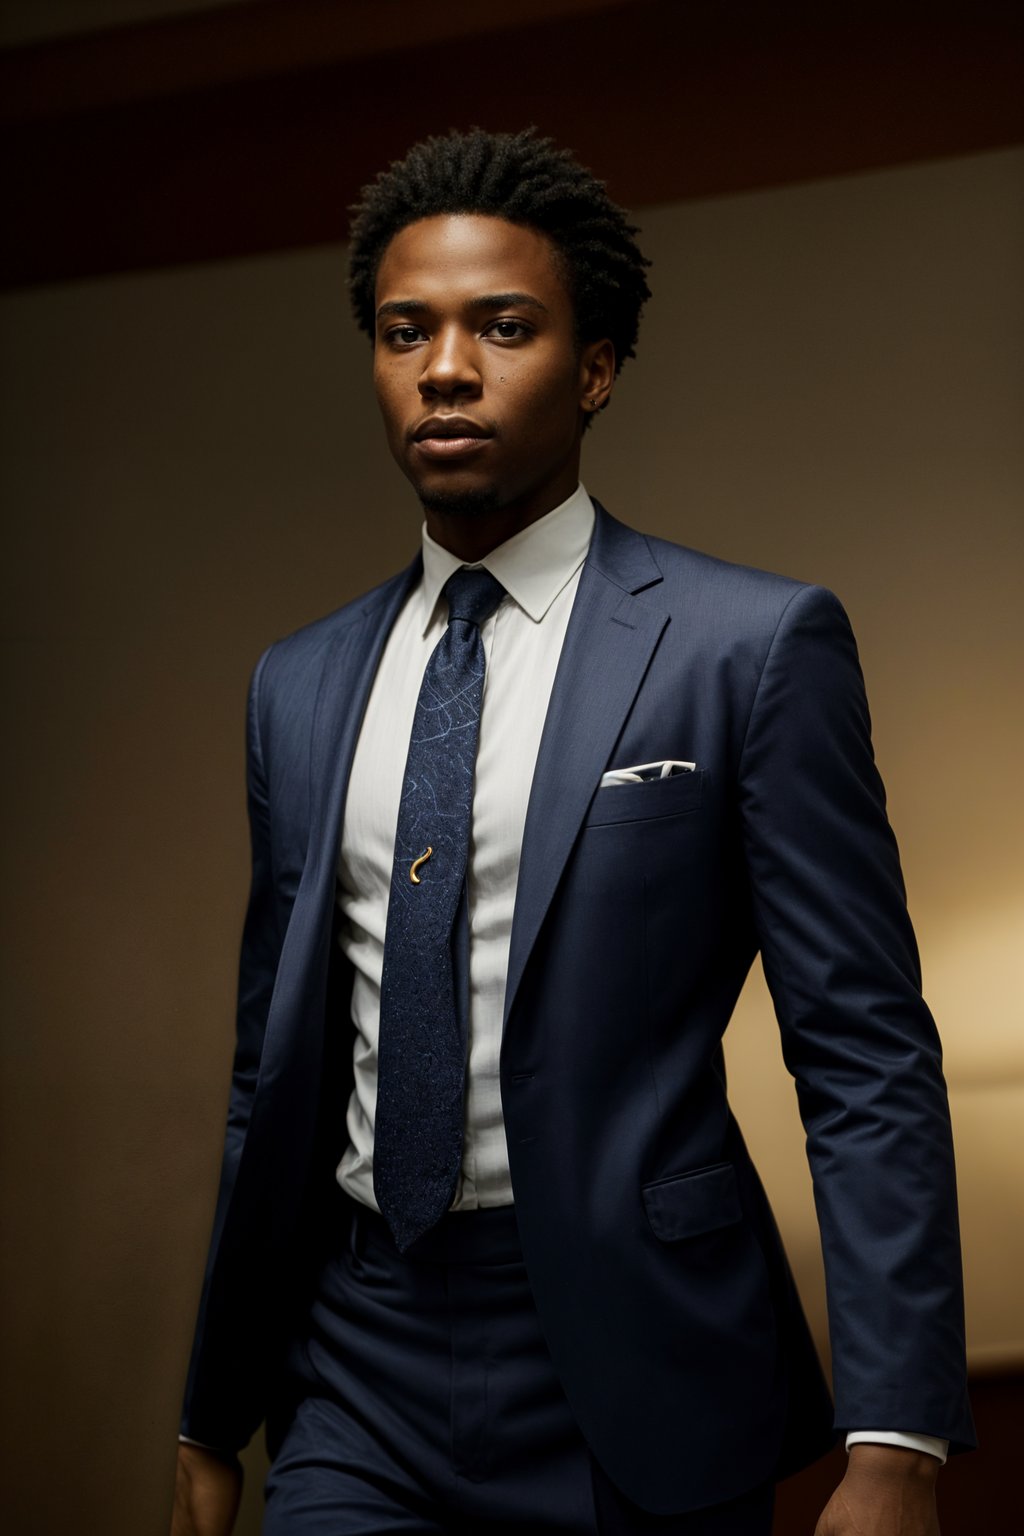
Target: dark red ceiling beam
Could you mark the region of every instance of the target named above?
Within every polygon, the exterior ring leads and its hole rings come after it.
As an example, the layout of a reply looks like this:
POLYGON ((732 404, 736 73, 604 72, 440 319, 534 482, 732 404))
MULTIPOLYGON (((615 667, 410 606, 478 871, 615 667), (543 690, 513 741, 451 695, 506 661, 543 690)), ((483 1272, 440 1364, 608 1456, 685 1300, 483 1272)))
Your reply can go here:
MULTIPOLYGON (((144 96, 110 99, 117 71, 89 107, 46 100, 45 73, 37 64, 35 92, 6 121, 2 181, 8 229, 0 275, 7 287, 235 256, 341 239, 346 232, 346 208, 366 180, 423 134, 474 124, 508 130, 532 122, 572 147, 607 179, 613 195, 629 206, 728 192, 991 148, 1024 139, 1020 7, 994 0, 851 6, 726 0, 643 0, 589 7, 587 13, 412 44, 388 31, 376 52, 362 35, 356 55, 299 63, 281 38, 282 67, 267 72, 264 37, 261 67, 229 79, 223 38, 216 80, 185 90, 164 82, 144 96)), ((289 8, 264 1, 220 13, 242 27, 250 10, 285 21, 289 8)))

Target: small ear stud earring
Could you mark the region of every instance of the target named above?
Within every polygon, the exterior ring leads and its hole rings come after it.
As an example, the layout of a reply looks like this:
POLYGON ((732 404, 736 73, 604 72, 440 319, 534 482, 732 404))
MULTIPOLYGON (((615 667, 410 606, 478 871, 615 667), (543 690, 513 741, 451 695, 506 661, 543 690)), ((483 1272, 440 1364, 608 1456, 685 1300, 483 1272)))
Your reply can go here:
POLYGON ((596 397, 591 397, 588 402, 591 406, 596 408, 598 403, 596 397))

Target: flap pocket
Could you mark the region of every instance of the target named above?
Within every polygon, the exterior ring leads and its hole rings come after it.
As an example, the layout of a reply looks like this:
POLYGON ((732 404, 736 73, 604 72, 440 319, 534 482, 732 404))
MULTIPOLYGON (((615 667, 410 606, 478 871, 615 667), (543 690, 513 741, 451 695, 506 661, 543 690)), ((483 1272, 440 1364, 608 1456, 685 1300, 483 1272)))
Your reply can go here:
POLYGON ((647 1217, 656 1236, 663 1241, 676 1241, 730 1225, 742 1219, 742 1213, 734 1166, 728 1162, 714 1165, 655 1181, 642 1187, 642 1197, 647 1217))

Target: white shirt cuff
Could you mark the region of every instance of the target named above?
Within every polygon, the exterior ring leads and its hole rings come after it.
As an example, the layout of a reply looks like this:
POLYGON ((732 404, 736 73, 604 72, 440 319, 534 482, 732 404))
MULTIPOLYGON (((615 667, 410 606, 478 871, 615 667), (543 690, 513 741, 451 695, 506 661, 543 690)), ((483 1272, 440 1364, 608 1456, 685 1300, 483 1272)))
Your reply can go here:
POLYGON ((888 1431, 859 1430, 848 1433, 846 1439, 846 1449, 857 1443, 871 1443, 889 1445, 916 1450, 935 1457, 942 1463, 946 1462, 948 1451, 948 1440, 923 1434, 908 1432, 888 1431))
POLYGON ((238 1452, 228 1451, 220 1447, 212 1446, 183 1434, 179 1433, 178 1438, 179 1443, 196 1447, 228 1461, 234 1461, 238 1459, 238 1452))

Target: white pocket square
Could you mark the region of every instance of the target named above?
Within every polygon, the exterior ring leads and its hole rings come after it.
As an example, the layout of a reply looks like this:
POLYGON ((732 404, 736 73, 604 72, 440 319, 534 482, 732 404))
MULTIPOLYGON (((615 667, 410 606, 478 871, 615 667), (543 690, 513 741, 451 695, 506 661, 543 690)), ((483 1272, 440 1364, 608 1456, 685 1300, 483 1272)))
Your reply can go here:
POLYGON ((600 788, 655 781, 695 771, 696 763, 678 760, 663 760, 655 762, 613 769, 604 773, 600 782, 600 788))

